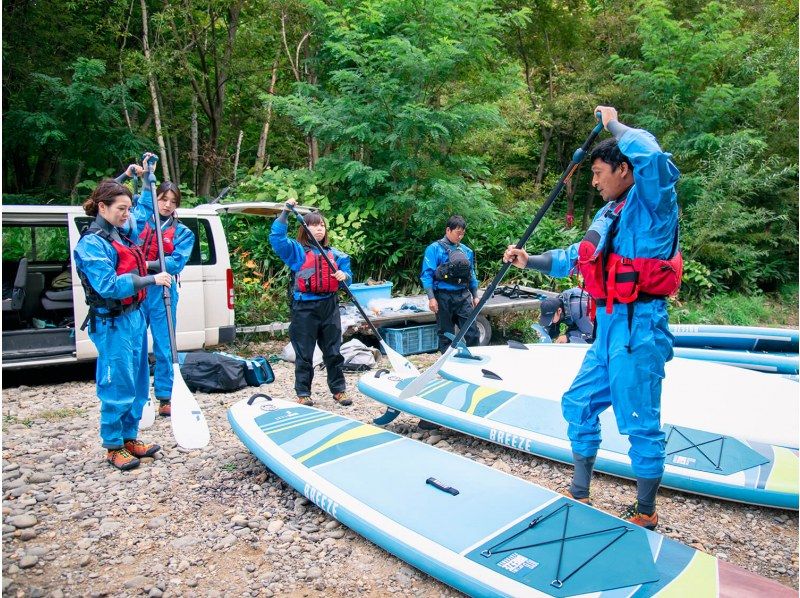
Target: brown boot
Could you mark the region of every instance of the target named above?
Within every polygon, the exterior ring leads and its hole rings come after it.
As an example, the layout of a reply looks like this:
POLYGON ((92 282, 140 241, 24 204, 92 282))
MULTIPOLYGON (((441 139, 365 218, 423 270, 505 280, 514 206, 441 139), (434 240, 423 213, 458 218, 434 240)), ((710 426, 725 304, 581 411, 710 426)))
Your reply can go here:
POLYGON ((119 470, 126 471, 138 467, 141 461, 133 455, 125 448, 121 448, 119 449, 109 449, 107 455, 107 461, 119 470))
POLYGON ((655 511, 651 514, 644 514, 639 511, 637 502, 625 510, 620 516, 620 518, 634 524, 645 528, 649 530, 654 530, 658 523, 658 516, 655 511))
POLYGON ((584 504, 592 505, 592 501, 589 497, 585 497, 577 498, 573 496, 569 489, 565 489, 558 492, 561 494, 571 499, 584 504))
POLYGON ((124 440, 125 448, 134 456, 138 458, 151 457, 161 450, 160 445, 154 444, 147 444, 139 440, 133 439, 135 440, 124 440))
POLYGON ((168 401, 159 400, 158 416, 169 417, 171 416, 171 403, 168 401))
POLYGON ((343 406, 348 406, 352 404, 352 400, 348 397, 346 392, 342 392, 336 393, 332 396, 336 402, 343 406))
POLYGON ((308 406, 313 406, 313 401, 311 397, 309 396, 304 396, 298 395, 296 399, 296 402, 301 405, 308 406))

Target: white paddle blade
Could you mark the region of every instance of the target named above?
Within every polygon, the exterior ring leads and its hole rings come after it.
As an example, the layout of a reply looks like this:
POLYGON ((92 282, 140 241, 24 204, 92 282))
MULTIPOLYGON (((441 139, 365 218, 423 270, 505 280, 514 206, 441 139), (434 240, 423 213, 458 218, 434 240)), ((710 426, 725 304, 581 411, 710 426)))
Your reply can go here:
POLYGON ((187 449, 199 449, 208 445, 210 438, 210 432, 205 418, 193 394, 186 385, 182 377, 178 363, 173 365, 174 377, 171 401, 171 420, 173 435, 178 445, 187 449))
POLYGON ((148 401, 145 403, 139 425, 139 429, 146 429, 152 426, 155 420, 156 411, 152 397, 148 397, 148 401))
POLYGON ((390 362, 395 373, 402 379, 416 377, 420 375, 419 370, 405 357, 393 349, 383 340, 381 340, 381 345, 390 362))
POLYGON ((402 400, 418 395, 426 385, 434 379, 447 359, 455 352, 455 347, 451 344, 443 355, 439 358, 440 359, 414 380, 400 392, 399 397, 402 400))

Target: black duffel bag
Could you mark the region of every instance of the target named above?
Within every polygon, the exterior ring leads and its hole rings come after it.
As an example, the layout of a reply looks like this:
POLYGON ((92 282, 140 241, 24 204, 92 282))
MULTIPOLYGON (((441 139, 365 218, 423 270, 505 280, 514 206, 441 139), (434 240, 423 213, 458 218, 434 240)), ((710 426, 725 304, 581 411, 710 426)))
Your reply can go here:
POLYGON ((180 367, 182 376, 191 392, 200 391, 208 393, 219 392, 231 392, 239 390, 249 385, 245 378, 245 365, 244 361, 212 352, 199 351, 186 353, 180 367))

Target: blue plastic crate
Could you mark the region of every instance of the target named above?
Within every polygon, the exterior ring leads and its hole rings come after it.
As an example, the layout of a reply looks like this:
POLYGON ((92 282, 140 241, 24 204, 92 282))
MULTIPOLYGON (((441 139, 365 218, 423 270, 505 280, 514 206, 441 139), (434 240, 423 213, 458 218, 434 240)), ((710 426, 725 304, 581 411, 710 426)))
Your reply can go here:
POLYGON ((391 291, 393 284, 391 281, 376 285, 368 285, 364 283, 356 283, 349 285, 349 289, 365 310, 368 306, 369 301, 376 299, 387 299, 391 298, 391 291))
POLYGON ((390 347, 402 355, 407 355, 421 353, 428 353, 438 350, 438 332, 436 324, 413 326, 402 328, 385 328, 381 331, 385 340, 390 347))

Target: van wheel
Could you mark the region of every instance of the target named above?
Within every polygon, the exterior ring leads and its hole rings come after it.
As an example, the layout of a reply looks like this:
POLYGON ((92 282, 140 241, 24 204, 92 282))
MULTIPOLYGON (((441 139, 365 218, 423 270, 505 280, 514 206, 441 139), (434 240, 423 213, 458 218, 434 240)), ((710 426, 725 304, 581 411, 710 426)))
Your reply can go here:
POLYGON ((488 319, 482 315, 478 315, 474 324, 477 328, 479 332, 479 346, 485 346, 489 344, 492 334, 492 327, 488 319))

